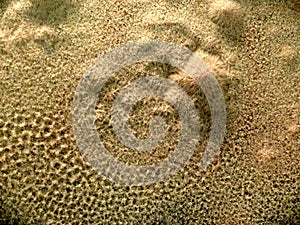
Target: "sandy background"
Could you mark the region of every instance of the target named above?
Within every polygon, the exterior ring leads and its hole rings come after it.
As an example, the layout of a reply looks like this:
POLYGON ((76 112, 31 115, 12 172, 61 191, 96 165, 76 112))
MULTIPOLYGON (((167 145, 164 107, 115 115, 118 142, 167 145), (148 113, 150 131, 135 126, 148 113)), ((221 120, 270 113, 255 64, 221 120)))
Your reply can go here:
POLYGON ((156 0, 115 0, 111 1, 71 0, 62 1, 50 0, 1 0, 0 5, 0 164, 1 171, 0 188, 0 224, 256 224, 300 224, 299 190, 300 152, 300 5, 299 1, 243 0, 236 1, 156 0), (131 163, 152 163, 166 156, 176 142, 178 123, 176 113, 169 105, 158 100, 142 102, 133 114, 132 125, 137 136, 147 137, 147 118, 157 109, 170 123, 171 132, 165 145, 147 155, 142 155, 122 149, 114 138, 110 124, 108 111, 115 93, 131 79, 141 76, 154 74, 170 78, 182 85, 191 95, 203 116, 203 131, 199 148, 184 170, 167 181, 144 187, 130 188, 115 184, 97 174, 83 159, 76 145, 72 129, 71 111, 72 101, 78 82, 93 61, 108 51, 128 42, 152 39, 174 42, 195 52, 204 60, 214 73, 224 92, 228 116, 226 138, 220 154, 206 172, 197 171, 197 163, 204 147, 209 127, 209 113, 201 91, 194 87, 193 81, 180 72, 159 64, 140 64, 122 71, 110 82, 99 100, 97 123, 100 137, 104 137, 106 146, 117 157, 131 163))

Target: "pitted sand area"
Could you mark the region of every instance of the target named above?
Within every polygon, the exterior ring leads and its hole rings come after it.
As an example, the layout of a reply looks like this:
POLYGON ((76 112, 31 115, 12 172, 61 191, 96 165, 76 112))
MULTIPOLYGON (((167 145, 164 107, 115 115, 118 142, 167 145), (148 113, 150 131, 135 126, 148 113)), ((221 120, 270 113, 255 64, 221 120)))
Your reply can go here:
POLYGON ((0 4, 0 163, 1 172, 0 187, 0 224, 225 224, 300 224, 299 186, 300 152, 300 6, 299 0, 201 0, 156 0, 111 0, 96 1, 88 0, 2 0, 0 4), (197 166, 207 140, 210 123, 210 112, 202 92, 193 79, 175 68, 159 63, 141 63, 124 69, 108 82, 99 99, 96 122, 99 135, 107 149, 118 159, 136 165, 152 164, 166 158, 176 145, 181 127, 178 115, 172 106, 160 99, 146 99, 138 103, 132 113, 130 120, 134 134, 140 139, 149 136, 149 119, 156 114, 166 118, 169 129, 165 141, 156 149, 142 154, 123 147, 113 133, 109 117, 110 109, 116 93, 132 80, 142 76, 161 76, 173 80, 183 87, 194 101, 201 119, 201 135, 198 148, 184 170, 164 182, 142 187, 130 188, 116 184, 97 174, 82 157, 76 144, 72 128, 72 101, 77 84, 89 66, 101 55, 128 42, 153 39, 171 42, 189 48, 205 61, 216 77, 223 91, 227 108, 227 132, 220 154, 206 171, 199 172, 197 166))

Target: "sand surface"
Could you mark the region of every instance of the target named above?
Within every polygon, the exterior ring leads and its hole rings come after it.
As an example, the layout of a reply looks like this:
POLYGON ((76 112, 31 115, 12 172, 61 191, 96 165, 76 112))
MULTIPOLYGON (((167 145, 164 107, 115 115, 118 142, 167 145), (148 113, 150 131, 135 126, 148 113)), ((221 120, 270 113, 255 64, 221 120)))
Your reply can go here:
POLYGON ((224 1, 168 0, 106 0, 100 1, 84 0, 1 0, 0 5, 0 175, 0 224, 219 224, 300 224, 300 207, 299 203, 300 139, 300 4, 297 0, 280 1, 254 0, 224 1), (180 125, 175 109, 159 99, 149 99, 139 103, 132 114, 131 120, 133 131, 140 139, 148 136, 149 118, 157 112, 167 119, 170 131, 161 147, 148 153, 142 154, 126 149, 115 139, 109 120, 109 111, 116 92, 131 80, 141 76, 155 75, 169 78, 181 84, 195 101, 201 116, 202 131, 198 149, 184 170, 164 182, 147 186, 130 188, 113 183, 96 173, 82 157, 76 144, 72 128, 72 101, 78 82, 90 65, 103 54, 126 43, 141 40, 158 40, 172 42, 190 49, 205 61, 219 82, 224 94, 227 111, 227 130, 225 140, 220 153, 206 171, 198 172, 197 164, 205 146, 209 125, 209 110, 202 94, 193 81, 180 71, 160 64, 142 63, 121 71, 107 85, 99 99, 97 123, 98 132, 108 150, 121 160, 137 165, 154 163, 166 157, 177 143, 180 125))

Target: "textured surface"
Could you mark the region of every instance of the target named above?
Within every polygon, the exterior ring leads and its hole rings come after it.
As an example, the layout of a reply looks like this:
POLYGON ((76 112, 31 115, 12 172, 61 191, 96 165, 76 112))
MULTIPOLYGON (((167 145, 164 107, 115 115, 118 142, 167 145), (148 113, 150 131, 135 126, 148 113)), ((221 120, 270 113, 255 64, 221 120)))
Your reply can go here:
POLYGON ((299 190, 300 152, 300 68, 300 20, 299 1, 224 1, 225 7, 218 1, 172 1, 168 0, 150 1, 110 1, 52 0, 13 0, 0 2, 0 102, 0 197, 0 223, 43 224, 300 224, 299 190), (209 111, 200 90, 196 88, 194 81, 175 69, 161 64, 139 64, 120 72, 107 86, 99 100, 97 122, 99 134, 113 154, 121 160, 134 164, 153 163, 167 156, 176 142, 180 125, 177 114, 172 107, 158 99, 152 99, 139 103, 132 115, 133 132, 139 137, 148 136, 147 119, 156 113, 165 116, 170 126, 170 133, 162 147, 143 156, 121 147, 113 135, 109 120, 109 108, 117 91, 132 79, 139 76, 152 75, 168 77, 182 85, 193 98, 203 120, 202 134, 199 149, 184 170, 167 181, 146 187, 130 188, 117 185, 101 177, 83 160, 75 143, 71 121, 71 109, 72 99, 78 82, 87 68, 99 56, 123 43, 143 39, 156 39, 173 42, 187 47, 204 59, 214 72, 224 92, 228 115, 227 134, 221 153, 206 172, 198 172, 197 163, 205 146, 209 124, 209 111))

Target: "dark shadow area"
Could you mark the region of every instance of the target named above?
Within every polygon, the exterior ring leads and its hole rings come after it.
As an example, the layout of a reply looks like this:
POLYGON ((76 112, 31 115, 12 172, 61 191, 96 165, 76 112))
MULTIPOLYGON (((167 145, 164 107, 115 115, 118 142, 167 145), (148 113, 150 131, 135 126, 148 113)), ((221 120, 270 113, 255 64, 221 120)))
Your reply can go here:
POLYGON ((244 5, 250 5, 255 7, 260 6, 266 5, 266 2, 268 5, 273 4, 281 4, 294 11, 300 13, 300 1, 298 0, 267 0, 269 1, 263 0, 251 0, 253 1, 245 0, 235 0, 235 1, 240 3, 244 5))
POLYGON ((159 37, 168 37, 175 38, 179 40, 186 40, 186 44, 183 46, 193 51, 195 51, 202 46, 200 46, 202 41, 200 37, 199 37, 188 28, 182 24, 178 23, 166 22, 167 23, 151 24, 147 24, 144 29, 151 30, 159 37))
MULTIPOLYGON (((228 44, 232 46, 239 45, 243 45, 243 41, 246 30, 246 26, 244 22, 244 17, 247 17, 248 12, 244 12, 244 14, 237 20, 231 20, 227 18, 225 13, 223 19, 221 14, 220 16, 222 17, 217 20, 212 20, 217 26, 217 30, 220 34, 223 39, 227 41, 228 44)), ((271 0, 266 2, 265 0, 256 0, 252 1, 246 0, 232 0, 238 3, 243 7, 250 6, 254 8, 258 7, 261 8, 265 7, 269 5, 275 8, 274 13, 278 11, 282 11, 291 10, 291 17, 295 17, 295 21, 289 21, 292 23, 296 23, 300 21, 300 0, 271 0)), ((184 4, 179 1, 165 0, 165 2, 171 5, 178 4, 184 4)), ((195 7, 190 11, 197 14, 197 5, 195 2, 195 7)), ((271 16, 266 14, 265 17, 271 16)), ((287 19, 289 18, 284 18, 287 19)))
POLYGON ((225 21, 224 19, 225 23, 221 24, 216 23, 218 26, 217 30, 221 35, 222 38, 227 41, 227 43, 234 46, 235 45, 242 41, 242 38, 244 31, 245 28, 242 20, 240 21, 236 21, 236 23, 226 23, 226 19, 225 21))
POLYGON ((300 1, 298 0, 289 0, 291 1, 287 1, 287 4, 288 8, 289 8, 294 11, 298 13, 300 13, 300 1))
POLYGON ((282 11, 291 10, 292 12, 292 14, 297 15, 299 16, 300 10, 300 1, 298 0, 270 0, 266 2, 265 0, 256 0, 252 1, 244 0, 234 0, 239 3, 243 6, 250 6, 254 8, 257 7, 261 7, 272 6, 276 8, 274 11, 275 14, 278 11, 282 11))
MULTIPOLYGON (((202 40, 188 28, 182 24, 178 23, 166 22, 167 23, 149 24, 145 25, 145 29, 147 30, 151 30, 154 35, 154 39, 155 39, 174 42, 178 44, 180 43, 184 43, 183 46, 194 52, 198 49, 201 48, 202 40)), ((145 69, 151 71, 152 67, 155 66, 159 66, 163 71, 167 78, 172 72, 178 72, 178 69, 168 64, 164 64, 155 62, 151 62, 145 69)))
MULTIPOLYGON (((222 38, 226 40, 231 44, 235 44, 240 41, 244 30, 243 18, 240 19, 242 20, 233 20, 233 22, 230 18, 229 21, 226 17, 226 13, 224 13, 224 15, 221 14, 219 19, 214 21, 213 22, 218 25, 217 31, 221 34, 222 38)), ((178 4, 182 4, 183 7, 184 5, 185 4, 179 1, 165 0, 168 4, 173 5, 174 3, 178 4)), ((189 10, 193 13, 197 14, 198 8, 198 4, 201 4, 197 1, 194 5, 193 10, 189 10)), ((208 2, 207 5, 209 7, 208 2)))
MULTIPOLYGON (((279 209, 282 213, 281 213, 281 217, 278 222, 279 225, 287 225, 285 224, 291 225, 295 225, 300 224, 300 212, 299 199, 296 195, 287 196, 287 197, 284 201, 279 209)), ((280 216, 280 213, 278 213, 279 214, 280 216)))
POLYGON ((25 15, 26 15, 33 21, 39 24, 56 25, 57 25, 67 19, 69 15, 75 12, 76 7, 71 1, 67 0, 31 0, 32 6, 28 9, 26 10, 25 15))
POLYGON ((71 41, 69 37, 67 35, 51 34, 44 34, 44 35, 35 39, 34 38, 34 42, 40 46, 43 50, 45 53, 50 54, 60 50, 60 46, 62 46, 71 45, 71 41))
POLYGON ((2 16, 10 3, 11 3, 11 0, 0 0, 0 14, 1 18, 2 16))
MULTIPOLYGON (((149 24, 145 26, 145 28, 152 31, 159 40, 172 39, 178 44, 183 40, 185 41, 183 46, 187 48, 193 52, 195 52, 199 49, 212 55, 220 56, 222 53, 218 49, 213 47, 209 48, 208 40, 206 40, 207 35, 203 34, 196 34, 186 26, 180 23, 162 23, 158 24, 149 24)), ((221 84, 222 88, 228 89, 230 85, 231 79, 226 79, 226 78, 221 80, 221 84)), ((165 68, 170 71, 167 72, 168 75, 175 72, 176 68, 169 66, 165 68)))
MULTIPOLYGON (((149 24, 145 25, 145 30, 151 30, 155 37, 153 38, 155 39, 174 42, 182 46, 187 48, 193 52, 195 52, 199 49, 209 54, 221 57, 222 53, 218 47, 211 44, 209 39, 209 34, 204 33, 197 34, 183 24, 179 23, 175 23, 167 22, 169 23, 149 24)), ((172 71, 174 68, 169 67, 172 71)))
POLYGON ((3 205, 2 201, 0 201, 1 202, 0 209, 0 224, 3 225, 25 225, 25 223, 21 221, 20 216, 15 213, 17 212, 14 212, 8 211, 6 207, 4 206, 3 205))

